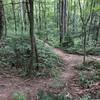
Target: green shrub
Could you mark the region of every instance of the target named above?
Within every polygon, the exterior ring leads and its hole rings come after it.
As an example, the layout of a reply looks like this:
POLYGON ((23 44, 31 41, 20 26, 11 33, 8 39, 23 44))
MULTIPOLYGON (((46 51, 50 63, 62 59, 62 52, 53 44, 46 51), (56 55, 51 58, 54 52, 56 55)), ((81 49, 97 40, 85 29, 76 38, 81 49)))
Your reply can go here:
POLYGON ((82 71, 86 70, 88 71, 95 70, 99 70, 100 68, 100 62, 95 60, 92 60, 85 62, 85 64, 81 64, 74 67, 79 70, 84 70, 82 71))
POLYGON ((47 91, 39 90, 38 95, 38 100, 73 100, 71 99, 70 99, 69 95, 66 95, 66 93, 55 94, 51 92, 47 91))
POLYGON ((12 98, 13 96, 13 100, 26 100, 26 97, 24 93, 20 92, 15 92, 14 94, 13 92, 12 98))
POLYGON ((61 79, 60 81, 59 77, 56 77, 56 79, 55 77, 53 81, 50 85, 51 88, 55 88, 62 89, 60 88, 64 89, 65 85, 65 84, 61 79))
POLYGON ((83 95, 79 97, 80 99, 78 100, 99 100, 100 96, 100 90, 98 89, 94 90, 96 91, 91 91, 83 94, 83 95))
POLYGON ((87 66, 83 64, 79 64, 81 65, 77 65, 74 67, 78 70, 82 71, 89 70, 89 67, 91 66, 87 66))
POLYGON ((96 56, 100 55, 100 47, 89 47, 89 49, 88 47, 86 51, 87 55, 96 55, 96 56))
POLYGON ((79 75, 79 82, 82 87, 84 87, 88 88, 89 86, 89 85, 93 84, 94 79, 93 81, 92 79, 87 77, 87 75, 86 75, 82 72, 80 72, 79 75))
POLYGON ((82 63, 81 65, 74 67, 81 71, 79 74, 79 81, 80 85, 84 87, 88 87, 92 84, 96 82, 100 81, 100 71, 99 73, 100 66, 100 62, 98 61, 87 61, 84 66, 82 63))
MULTIPOLYGON (((63 50, 66 51, 67 53, 71 53, 71 54, 80 54, 80 55, 83 55, 84 52, 83 52, 83 43, 82 43, 82 40, 80 38, 76 38, 74 40, 68 37, 66 37, 70 39, 67 39, 64 42, 62 46, 63 46, 63 50), (70 44, 67 46, 67 44, 70 44), (67 40, 67 42, 66 41, 67 40), (69 41, 69 42, 68 42, 69 41), (68 43, 67 42, 68 42, 68 43), (74 43, 74 44, 73 44, 74 43)), ((87 45, 86 45, 86 53, 87 55, 94 55, 97 56, 100 55, 100 47, 95 47, 95 42, 93 40, 91 40, 87 42, 87 45)))
POLYGON ((74 46, 74 42, 72 38, 72 36, 71 38, 68 34, 67 37, 66 35, 62 44, 62 47, 67 48, 74 46))
POLYGON ((76 37, 75 39, 74 37, 74 42, 75 46, 80 47, 82 47, 83 44, 81 43, 83 43, 82 38, 76 37))
POLYGON ((49 44, 54 47, 59 47, 59 38, 58 34, 50 34, 48 37, 48 44, 49 44))
MULTIPOLYGON (((28 65, 30 59, 29 59, 31 51, 31 48, 29 43, 30 43, 29 39, 25 37, 22 40, 21 36, 16 37, 18 36, 14 37, 7 38, 4 42, 4 46, 0 48, 0 56, 2 64, 5 63, 10 65, 10 66, 14 65, 12 66, 16 66, 17 62, 18 63, 20 68, 22 68, 23 73, 26 74, 28 65)), ((53 53, 52 48, 48 47, 46 47, 46 46, 43 41, 42 41, 38 39, 37 40, 37 47, 38 51, 39 61, 38 66, 39 64, 39 69, 40 73, 39 71, 38 75, 42 75, 46 74, 45 76, 47 76, 47 74, 50 74, 50 75, 56 73, 57 73, 58 68, 56 68, 62 64, 62 62, 59 57, 55 54, 53 53), (50 69, 55 69, 55 72, 54 72, 50 69)), ((35 61, 32 62, 34 62, 33 64, 34 68, 33 69, 35 68, 37 64, 36 65, 35 61)))
POLYGON ((83 96, 79 99, 82 100, 91 100, 92 99, 90 95, 88 94, 83 96))
POLYGON ((84 54, 82 52, 79 48, 69 47, 71 48, 65 48, 64 51, 68 52, 66 53, 75 54, 84 54))

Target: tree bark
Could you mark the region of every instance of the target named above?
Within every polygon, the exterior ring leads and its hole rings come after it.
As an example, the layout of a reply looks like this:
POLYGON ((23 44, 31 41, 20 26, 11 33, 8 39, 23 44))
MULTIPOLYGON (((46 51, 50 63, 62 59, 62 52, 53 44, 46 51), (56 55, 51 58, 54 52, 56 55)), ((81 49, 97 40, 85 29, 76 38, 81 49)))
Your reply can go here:
POLYGON ((37 66, 36 65, 36 70, 40 69, 38 67, 38 54, 37 50, 36 41, 34 33, 34 5, 33 7, 34 3, 34 0, 27 0, 26 4, 28 15, 30 27, 30 37, 31 41, 30 39, 31 43, 31 52, 30 59, 30 63, 28 67, 29 67, 27 71, 27 75, 31 75, 32 71, 34 66, 33 67, 33 62, 34 58, 35 58, 37 66), (28 3, 29 3, 29 4, 28 5, 28 3))
POLYGON ((25 18, 24 14, 25 16, 24 11, 24 0, 19 0, 20 4, 20 11, 21 23, 22 23, 21 28, 23 34, 24 24, 24 16, 25 18))
POLYGON ((66 0, 59 0, 59 24, 60 38, 60 45, 62 43, 64 38, 64 34, 66 33, 66 17, 67 19, 66 14, 66 5, 67 7, 66 2, 67 4, 66 0))
POLYGON ((3 34, 3 27, 4 19, 3 16, 4 18, 3 7, 3 2, 4 1, 0 0, 0 40, 3 34))
POLYGON ((12 6, 13 16, 15 27, 14 25, 15 30, 15 34, 18 34, 16 33, 17 29, 17 24, 16 19, 15 6, 15 0, 11 0, 12 6))
MULTIPOLYGON (((83 41, 83 54, 84 52, 83 60, 83 64, 85 64, 86 60, 86 46, 87 40, 86 42, 87 36, 87 32, 86 31, 88 23, 90 20, 92 12, 93 2, 94 0, 91 1, 90 10, 90 11, 89 15, 84 16, 84 12, 83 14, 81 3, 80 0, 78 0, 79 4, 80 12, 80 16, 82 23, 82 27, 83 41), (87 16, 87 17, 86 18, 86 16, 87 16)), ((86 4, 86 6, 87 6, 87 5, 86 4)))

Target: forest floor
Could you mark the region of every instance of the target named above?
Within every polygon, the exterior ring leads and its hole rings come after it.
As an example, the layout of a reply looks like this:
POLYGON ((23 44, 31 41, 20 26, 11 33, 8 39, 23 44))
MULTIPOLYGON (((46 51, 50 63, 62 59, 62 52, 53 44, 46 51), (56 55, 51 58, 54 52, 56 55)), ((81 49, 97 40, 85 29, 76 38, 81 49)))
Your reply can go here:
MULTIPOLYGON (((8 72, 8 68, 7 70, 5 66, 5 69, 0 69, 1 70, 0 73, 0 100, 12 100, 11 97, 12 93, 16 91, 22 91, 28 94, 30 94, 29 98, 26 100, 36 100, 36 98, 35 97, 38 91, 38 89, 44 89, 44 90, 49 88, 50 84, 52 84, 53 80, 52 78, 24 78, 19 76, 17 72, 16 74, 14 67, 12 70, 10 68, 8 72)), ((78 71, 73 67, 76 65, 82 63, 82 60, 83 56, 70 54, 65 53, 62 51, 58 49, 53 49, 54 52, 63 60, 65 65, 64 69, 61 73, 60 75, 60 79, 65 82, 66 82, 66 83, 68 87, 68 92, 72 95, 77 97, 77 95, 82 93, 85 90, 80 89, 80 87, 74 84, 74 80, 77 76, 78 71)), ((100 57, 98 57, 88 56, 87 59, 93 59, 100 60, 100 57)), ((99 87, 100 89, 100 85, 99 83, 99 87)), ((1 65, 0 67, 2 68, 1 65)))

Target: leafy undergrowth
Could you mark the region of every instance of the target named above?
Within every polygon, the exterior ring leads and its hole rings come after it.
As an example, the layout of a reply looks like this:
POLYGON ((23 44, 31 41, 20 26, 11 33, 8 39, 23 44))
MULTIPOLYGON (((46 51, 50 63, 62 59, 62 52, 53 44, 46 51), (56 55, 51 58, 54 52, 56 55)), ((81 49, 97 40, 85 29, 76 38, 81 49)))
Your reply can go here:
POLYGON ((58 77, 56 78, 55 78, 51 84, 49 86, 47 90, 42 90, 44 89, 40 90, 42 89, 38 90, 37 96, 38 100, 72 100, 73 98, 71 94, 69 93, 68 88, 68 84, 67 86, 66 82, 64 82, 58 77))
MULTIPOLYGON (((91 85, 91 91, 89 88, 90 91, 87 90, 89 89, 85 89, 88 91, 83 92, 85 93, 79 94, 80 95, 76 98, 74 97, 68 92, 68 88, 66 84, 61 81, 63 80, 55 79, 49 86, 48 88, 43 90, 44 89, 39 89, 37 95, 37 99, 35 100, 84 100, 99 99, 100 97, 99 98, 100 94, 99 96, 100 91, 98 89, 96 90, 92 89, 96 87, 91 85)), ((27 97, 31 98, 32 97, 28 95, 30 94, 26 95, 28 94, 21 92, 14 92, 12 96, 13 98, 13 100, 30 100, 28 99, 27 98, 27 97)))
MULTIPOLYGON (((64 48, 62 49, 68 53, 73 54, 83 55, 84 54, 82 48, 72 47, 68 48, 64 48)), ((88 47, 90 48, 86 48, 86 54, 88 55, 92 55, 96 56, 100 55, 100 47, 88 47)))
POLYGON ((40 90, 38 94, 39 97, 38 100, 70 100, 70 98, 69 94, 68 94, 65 92, 64 92, 57 94, 52 93, 52 92, 40 90))
MULTIPOLYGON (((10 66, 11 68, 14 67, 18 67, 16 68, 20 69, 21 73, 23 73, 25 75, 27 73, 27 69, 29 64, 31 51, 30 42, 30 41, 27 37, 21 38, 21 36, 16 36, 18 37, 9 37, 4 40, 1 41, 0 48, 1 46, 0 51, 0 65, 5 66, 10 66)), ((34 71, 33 72, 34 75, 37 76, 57 76, 55 75, 59 73, 59 71, 60 71, 58 66, 61 66, 63 62, 60 59, 57 55, 53 53, 51 49, 53 48, 47 47, 45 46, 44 42, 38 39, 37 40, 37 45, 39 60, 38 67, 39 65, 39 70, 38 72, 34 71)), ((34 65, 33 70, 34 70, 37 64, 36 63, 34 59, 33 67, 34 65)))
MULTIPOLYGON (((79 72, 77 84, 79 84, 81 89, 83 89, 83 93, 86 99, 86 94, 88 98, 93 99, 100 99, 100 62, 98 61, 87 61, 85 65, 82 64, 76 67, 75 67, 79 72)), ((86 100, 88 100, 87 98, 86 100)))
MULTIPOLYGON (((64 51, 68 53, 73 54, 83 55, 84 54, 83 47, 83 43, 81 39, 77 38, 73 39, 72 37, 68 36, 64 39, 66 40, 63 42, 61 47, 60 48, 64 50, 64 51)), ((96 42, 92 40, 88 41, 87 40, 86 51, 87 56, 88 55, 92 55, 96 56, 100 55, 100 46, 98 46, 100 45, 96 46, 96 42)))
MULTIPOLYGON (((36 99, 34 99, 35 100, 70 100, 70 98, 72 98, 70 94, 69 92, 68 94, 67 88, 65 87, 67 87, 65 83, 61 80, 58 78, 54 78, 54 80, 50 83, 48 87, 43 89, 38 89, 38 92, 36 96, 36 99)), ((11 96, 11 98, 14 98, 11 100, 33 100, 32 97, 32 95, 30 95, 30 93, 18 91, 14 91, 11 96)))
POLYGON ((17 91, 18 92, 14 92, 12 95, 12 99, 15 100, 26 100, 27 97, 26 97, 25 93, 17 91))

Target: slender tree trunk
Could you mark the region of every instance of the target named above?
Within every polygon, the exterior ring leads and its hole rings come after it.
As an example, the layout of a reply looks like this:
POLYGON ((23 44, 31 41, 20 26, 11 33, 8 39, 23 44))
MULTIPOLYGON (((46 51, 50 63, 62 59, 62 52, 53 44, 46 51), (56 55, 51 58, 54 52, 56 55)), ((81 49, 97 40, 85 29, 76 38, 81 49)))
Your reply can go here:
POLYGON ((99 29, 97 29, 96 36, 96 40, 95 38, 96 42, 98 41, 99 33, 99 29))
MULTIPOLYGON (((83 64, 85 64, 86 60, 86 46, 87 40, 86 42, 87 38, 87 32, 86 31, 88 23, 90 20, 92 11, 93 3, 94 0, 91 1, 90 9, 90 13, 89 13, 88 17, 85 17, 83 12, 82 9, 80 0, 78 0, 79 4, 80 12, 80 17, 82 22, 82 26, 83 38, 83 50, 84 54, 83 59, 83 64)), ((87 6, 87 5, 86 4, 86 6, 87 6)))
POLYGON ((4 18, 3 8, 3 4, 2 0, 0 0, 0 40, 3 34, 3 27, 4 19, 3 16, 4 18))
POLYGON ((41 19, 42 21, 41 16, 41 0, 39 0, 39 31, 41 31, 42 26, 41 19))
MULTIPOLYGON (((7 34, 7 27, 6 18, 4 6, 2 7, 3 11, 3 16, 4 26, 5 34, 4 34, 6 38, 7 34)), ((3 5, 3 4, 2 3, 2 5, 3 5)))
POLYGON ((59 0, 59 23, 60 37, 60 45, 62 43, 64 38, 64 34, 66 33, 66 17, 67 19, 66 14, 66 2, 67 4, 66 0, 59 0))
POLYGON ((39 25, 38 20, 38 10, 37 3, 35 3, 35 10, 36 14, 35 19, 36 25, 37 33, 39 33, 38 28, 39 25))
POLYGON ((59 30, 60 21, 59 23, 60 19, 60 14, 59 16, 60 12, 60 1, 58 0, 57 5, 57 27, 59 30))
POLYGON ((86 28, 84 24, 83 27, 83 36, 84 34, 83 41, 83 49, 84 55, 83 60, 83 64, 85 64, 86 60, 86 39, 87 37, 86 32, 86 28))
POLYGON ((15 6, 15 1, 13 0, 11 0, 12 4, 13 15, 14 19, 13 17, 14 21, 14 25, 15 23, 14 29, 15 27, 15 32, 17 35, 16 31, 17 33, 17 24, 16 19, 15 6))
POLYGON ((73 20, 73 33, 75 33, 77 28, 76 25, 76 2, 74 0, 74 7, 73 20))
POLYGON ((33 7, 34 3, 34 0, 28 0, 26 4, 28 15, 30 27, 30 33, 31 45, 31 49, 30 62, 29 67, 27 71, 28 76, 29 75, 32 73, 33 67, 33 61, 35 57, 35 59, 37 64, 36 69, 37 71, 38 69, 38 55, 37 50, 35 37, 34 32, 34 5, 33 7), (28 3, 29 3, 29 4, 28 5, 28 3))
POLYGON ((99 29, 100 25, 100 18, 99 20, 99 24, 97 25, 96 32, 96 36, 95 38, 96 44, 99 40, 100 28, 99 29))
POLYGON ((45 32, 47 28, 47 24, 46 13, 46 6, 47 8, 46 3, 47 5, 46 1, 47 0, 45 0, 44 9, 44 20, 45 18, 44 22, 45 32))
POLYGON ((63 26, 64 34, 66 33, 66 27, 67 23, 66 25, 67 18, 67 15, 66 11, 67 11, 66 7, 67 5, 67 1, 65 0, 63 2, 63 24, 64 22, 63 26))
POLYGON ((24 24, 24 16, 25 18, 24 13, 24 0, 19 0, 20 2, 20 11, 21 23, 22 23, 21 28, 23 34, 24 24))

